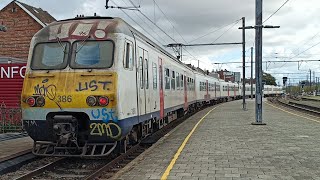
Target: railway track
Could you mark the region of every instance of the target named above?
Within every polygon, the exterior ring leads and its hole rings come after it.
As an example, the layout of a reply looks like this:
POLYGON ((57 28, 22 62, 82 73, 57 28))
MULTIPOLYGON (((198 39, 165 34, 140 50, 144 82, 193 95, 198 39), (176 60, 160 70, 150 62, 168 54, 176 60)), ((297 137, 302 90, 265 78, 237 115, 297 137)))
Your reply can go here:
POLYGON ((131 147, 127 152, 117 156, 114 155, 103 158, 89 159, 61 158, 57 158, 49 160, 46 164, 40 166, 34 167, 35 170, 25 173, 13 179, 21 180, 30 179, 83 179, 87 180, 92 179, 108 179, 112 177, 120 170, 143 152, 150 147, 162 137, 185 120, 194 114, 199 111, 196 111, 185 116, 170 123, 166 126, 155 132, 142 140, 137 144, 131 147))
POLYGON ((283 100, 278 99, 280 98, 276 98, 271 100, 270 101, 281 105, 293 109, 306 113, 318 116, 319 118, 320 116, 320 107, 317 107, 308 105, 295 102, 286 102, 283 100))

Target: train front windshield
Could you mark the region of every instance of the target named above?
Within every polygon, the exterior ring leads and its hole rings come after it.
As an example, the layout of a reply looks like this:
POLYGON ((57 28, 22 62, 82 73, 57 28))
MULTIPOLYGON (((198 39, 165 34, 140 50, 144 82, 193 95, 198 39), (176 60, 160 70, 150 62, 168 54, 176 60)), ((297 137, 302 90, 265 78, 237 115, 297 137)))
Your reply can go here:
POLYGON ((71 48, 70 43, 66 42, 48 43, 40 43, 36 45, 34 50, 31 64, 31 68, 35 70, 60 70, 66 68, 68 63, 71 68, 75 69, 94 68, 110 68, 113 63, 113 55, 114 45, 112 41, 77 41, 73 43, 71 48), (71 57, 71 61, 67 59, 71 57), (70 56, 68 55, 72 52, 71 56, 70 56))
POLYGON ((36 45, 34 50, 31 64, 31 68, 35 70, 47 70, 60 69, 64 69, 67 65, 67 61, 70 48, 70 44, 66 42, 57 43, 59 42, 55 43, 40 43, 36 45))

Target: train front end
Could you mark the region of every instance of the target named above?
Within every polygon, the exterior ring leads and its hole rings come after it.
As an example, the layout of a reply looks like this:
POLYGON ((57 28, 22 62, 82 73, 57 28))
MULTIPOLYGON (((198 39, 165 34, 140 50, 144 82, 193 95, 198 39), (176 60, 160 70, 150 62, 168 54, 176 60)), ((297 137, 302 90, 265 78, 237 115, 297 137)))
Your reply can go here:
POLYGON ((33 153, 42 156, 105 156, 111 153, 117 147, 117 141, 121 140, 122 136, 122 130, 118 124, 117 99, 117 72, 114 66, 116 36, 109 29, 113 29, 117 22, 111 19, 96 19, 82 20, 72 19, 74 20, 56 22, 47 26, 36 34, 32 40, 30 50, 26 74, 23 87, 21 100, 23 123, 24 128, 34 141, 33 153))

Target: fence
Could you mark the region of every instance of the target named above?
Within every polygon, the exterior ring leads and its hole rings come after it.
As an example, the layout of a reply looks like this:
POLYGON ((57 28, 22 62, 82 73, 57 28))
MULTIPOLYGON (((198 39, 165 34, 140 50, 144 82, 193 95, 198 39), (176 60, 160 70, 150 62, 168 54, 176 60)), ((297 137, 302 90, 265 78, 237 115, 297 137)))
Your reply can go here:
POLYGON ((0 133, 13 132, 22 132, 22 115, 21 108, 7 108, 4 102, 2 102, 0 108, 0 133))

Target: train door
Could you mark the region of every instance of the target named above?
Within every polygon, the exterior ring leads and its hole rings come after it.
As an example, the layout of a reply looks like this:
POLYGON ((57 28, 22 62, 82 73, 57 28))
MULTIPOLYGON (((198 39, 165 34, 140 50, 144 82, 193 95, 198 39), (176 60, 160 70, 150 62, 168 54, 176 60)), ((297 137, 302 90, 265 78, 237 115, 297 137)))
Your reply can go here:
POLYGON ((227 86, 228 98, 230 96, 229 85, 228 83, 227 86))
POLYGON ((206 100, 209 99, 209 92, 208 89, 209 91, 208 87, 209 88, 208 84, 208 80, 206 80, 206 99, 205 97, 206 100))
POLYGON ((160 58, 158 59, 159 69, 159 88, 160 104, 160 119, 164 118, 164 97, 163 82, 163 70, 162 59, 160 58))
MULTIPOLYGON (((183 77, 184 87, 184 110, 187 110, 188 108, 188 100, 187 93, 188 93, 187 90, 188 92, 187 88, 188 88, 187 84, 187 80, 186 76, 181 76, 183 77)), ((185 70, 184 73, 185 74, 186 74, 185 70)))
POLYGON ((215 97, 216 99, 217 97, 217 85, 215 81, 214 85, 215 97))
POLYGON ((146 114, 150 112, 150 98, 149 72, 149 64, 148 51, 145 50, 140 47, 139 46, 138 55, 138 67, 139 91, 139 115, 142 115, 146 114))

